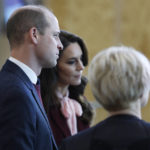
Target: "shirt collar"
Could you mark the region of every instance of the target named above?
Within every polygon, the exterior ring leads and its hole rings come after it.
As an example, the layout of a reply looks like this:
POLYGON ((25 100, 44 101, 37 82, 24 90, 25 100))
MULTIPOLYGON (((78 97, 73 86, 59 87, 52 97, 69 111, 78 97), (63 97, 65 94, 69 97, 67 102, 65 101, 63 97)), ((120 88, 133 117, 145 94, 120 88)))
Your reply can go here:
POLYGON ((28 77, 33 84, 36 84, 37 82, 37 76, 35 72, 29 67, 25 64, 11 56, 10 58, 9 56, 9 60, 14 63, 22 69, 28 77))

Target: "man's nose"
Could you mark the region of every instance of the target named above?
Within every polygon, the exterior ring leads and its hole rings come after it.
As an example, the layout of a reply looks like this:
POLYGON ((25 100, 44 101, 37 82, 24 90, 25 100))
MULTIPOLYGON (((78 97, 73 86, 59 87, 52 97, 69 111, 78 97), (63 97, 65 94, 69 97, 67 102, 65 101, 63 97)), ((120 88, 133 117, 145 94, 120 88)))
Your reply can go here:
POLYGON ((61 39, 59 39, 57 47, 59 50, 63 50, 63 46, 60 40, 61 39))

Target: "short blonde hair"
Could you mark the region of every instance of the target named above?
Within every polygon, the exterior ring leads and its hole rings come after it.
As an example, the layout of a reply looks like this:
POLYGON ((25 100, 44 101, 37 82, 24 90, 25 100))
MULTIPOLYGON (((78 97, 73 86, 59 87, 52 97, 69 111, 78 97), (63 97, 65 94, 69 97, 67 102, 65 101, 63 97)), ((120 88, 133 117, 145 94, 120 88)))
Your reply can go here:
POLYGON ((129 47, 121 46, 111 47, 100 52, 94 57, 89 67, 89 71, 88 75, 89 77, 89 81, 91 85, 91 88, 95 97, 99 102, 106 110, 111 111, 120 110, 128 108, 130 103, 139 99, 145 92, 150 90, 150 64, 148 59, 141 53, 133 48, 129 47))

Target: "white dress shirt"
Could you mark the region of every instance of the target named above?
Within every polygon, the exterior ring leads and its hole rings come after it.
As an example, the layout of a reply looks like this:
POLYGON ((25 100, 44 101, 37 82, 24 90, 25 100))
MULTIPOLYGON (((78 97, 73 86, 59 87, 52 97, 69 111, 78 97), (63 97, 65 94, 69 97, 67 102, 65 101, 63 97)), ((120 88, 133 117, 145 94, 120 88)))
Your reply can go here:
POLYGON ((37 82, 37 76, 35 72, 29 67, 25 64, 11 56, 10 58, 9 56, 9 60, 14 63, 21 68, 28 77, 33 84, 36 84, 37 82))

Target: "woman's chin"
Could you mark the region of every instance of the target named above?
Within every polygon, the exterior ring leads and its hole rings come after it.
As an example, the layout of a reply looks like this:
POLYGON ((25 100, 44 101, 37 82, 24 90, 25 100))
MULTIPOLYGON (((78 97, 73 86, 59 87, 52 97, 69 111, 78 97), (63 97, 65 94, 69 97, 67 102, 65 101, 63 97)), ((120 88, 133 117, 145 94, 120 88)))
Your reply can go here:
POLYGON ((81 80, 74 82, 70 85, 76 86, 80 85, 81 81, 81 80))

